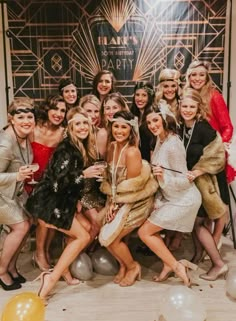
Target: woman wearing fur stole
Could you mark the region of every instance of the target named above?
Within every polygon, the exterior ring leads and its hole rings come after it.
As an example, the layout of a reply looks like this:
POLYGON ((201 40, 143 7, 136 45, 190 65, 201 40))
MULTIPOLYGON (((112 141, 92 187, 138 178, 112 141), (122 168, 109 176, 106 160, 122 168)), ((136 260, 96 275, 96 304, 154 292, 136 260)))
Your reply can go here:
POLYGON ((101 191, 108 196, 105 208, 102 211, 105 217, 105 224, 101 230, 99 237, 100 243, 107 248, 110 252, 118 261, 120 265, 120 270, 113 281, 121 286, 131 286, 135 281, 141 277, 141 267, 133 258, 127 245, 123 242, 123 238, 143 223, 148 216, 153 205, 153 196, 157 190, 158 184, 152 175, 150 166, 146 161, 142 161, 141 154, 138 147, 138 123, 132 113, 125 111, 120 111, 115 114, 109 126, 109 137, 111 142, 107 157, 108 165, 107 178, 101 185, 101 191))
MULTIPOLYGON (((223 202, 227 202, 227 197, 220 195, 219 190, 218 182, 223 183, 222 179, 217 179, 217 176, 221 176, 225 166, 225 150, 221 138, 206 120, 206 110, 199 92, 193 89, 189 88, 184 92, 180 105, 180 116, 183 122, 181 134, 186 151, 187 157, 187 163, 189 171, 189 180, 195 182, 202 195, 202 205, 198 213, 193 232, 193 237, 195 248, 195 254, 192 261, 197 263, 201 260, 204 249, 211 259, 212 265, 211 269, 205 274, 200 275, 201 278, 211 281, 215 280, 220 276, 224 274, 228 271, 228 267, 221 259, 217 246, 217 242, 223 230, 227 211, 227 207, 223 202), (213 234, 205 227, 204 223, 208 217, 214 221, 216 228, 213 234), (215 234, 217 230, 219 235, 215 234)), ((227 183, 225 178, 225 185, 227 183)))

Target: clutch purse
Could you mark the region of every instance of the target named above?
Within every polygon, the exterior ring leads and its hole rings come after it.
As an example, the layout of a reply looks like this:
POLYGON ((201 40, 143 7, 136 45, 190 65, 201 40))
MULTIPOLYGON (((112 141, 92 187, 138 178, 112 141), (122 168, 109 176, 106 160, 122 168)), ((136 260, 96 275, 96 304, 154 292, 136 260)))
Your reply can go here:
POLYGON ((132 206, 131 204, 123 204, 116 214, 115 218, 110 222, 106 223, 101 229, 98 237, 101 245, 106 247, 110 245, 116 238, 120 233, 125 225, 125 221, 129 213, 132 206))

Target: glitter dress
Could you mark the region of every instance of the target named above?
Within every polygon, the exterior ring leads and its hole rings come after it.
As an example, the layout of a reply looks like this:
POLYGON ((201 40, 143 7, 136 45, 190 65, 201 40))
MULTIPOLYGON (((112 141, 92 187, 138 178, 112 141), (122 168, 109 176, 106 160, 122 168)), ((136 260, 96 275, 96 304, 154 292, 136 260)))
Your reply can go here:
POLYGON ((183 145, 178 136, 169 134, 165 141, 161 144, 158 138, 152 158, 152 163, 160 165, 164 167, 182 172, 180 173, 163 169, 164 173, 164 177, 163 181, 159 181, 160 186, 155 199, 155 208, 148 219, 153 224, 169 230, 184 232, 191 232, 193 228, 194 222, 199 208, 201 204, 201 195, 194 183, 190 183, 185 173, 188 171, 186 163, 186 153, 183 145))

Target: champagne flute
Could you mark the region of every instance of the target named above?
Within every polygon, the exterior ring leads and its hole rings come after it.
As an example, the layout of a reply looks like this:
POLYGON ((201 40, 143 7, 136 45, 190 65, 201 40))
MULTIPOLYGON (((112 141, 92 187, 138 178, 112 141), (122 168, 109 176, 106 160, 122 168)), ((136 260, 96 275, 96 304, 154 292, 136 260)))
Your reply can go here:
POLYGON ((29 167, 27 168, 30 168, 33 173, 32 172, 32 177, 30 181, 26 182, 29 183, 27 184, 34 185, 38 183, 34 178, 34 172, 37 172, 39 169, 39 164, 37 163, 34 163, 26 165, 29 167))
POLYGON ((107 162, 103 160, 98 160, 96 161, 95 161, 94 165, 99 167, 100 169, 101 167, 101 177, 96 180, 98 182, 102 182, 103 180, 103 174, 107 166, 107 162))

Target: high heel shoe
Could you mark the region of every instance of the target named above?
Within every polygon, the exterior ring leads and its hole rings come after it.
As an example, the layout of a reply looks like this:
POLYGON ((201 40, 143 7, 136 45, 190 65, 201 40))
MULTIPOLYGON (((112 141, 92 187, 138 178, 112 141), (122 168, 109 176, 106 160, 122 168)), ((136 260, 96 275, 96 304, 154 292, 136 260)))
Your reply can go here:
POLYGON ((8 271, 8 272, 12 279, 15 283, 21 283, 19 284, 24 283, 26 283, 27 280, 16 270, 17 275, 18 276, 14 277, 11 272, 8 271))
POLYGON ((161 272, 159 276, 154 276, 153 279, 155 282, 163 282, 165 281, 170 277, 174 276, 174 272, 173 269, 169 268, 169 272, 168 269, 164 274, 164 269, 165 271, 164 267, 163 270, 161 272))
POLYGON ((197 265, 190 262, 184 259, 178 261, 174 270, 175 274, 180 278, 181 278, 184 283, 187 287, 191 287, 192 283, 191 284, 191 280, 188 274, 188 270, 190 269, 196 271, 198 267, 197 265))
POLYGON ((139 281, 141 280, 141 266, 136 262, 135 261, 135 266, 129 270, 128 269, 124 278, 123 278, 119 284, 122 287, 130 286, 134 284, 136 280, 139 281))
POLYGON ((80 283, 80 280, 71 276, 71 278, 68 278, 67 274, 64 274, 61 276, 67 284, 68 285, 70 286, 77 285, 80 283))
POLYGON ((206 273, 199 275, 199 279, 200 278, 204 280, 210 281, 214 281, 218 279, 221 276, 223 276, 225 279, 226 277, 229 269, 226 263, 221 269, 216 272, 211 274, 212 275, 209 275, 206 273))
POLYGON ((5 291, 9 291, 19 289, 21 288, 21 284, 19 283, 17 283, 13 281, 13 283, 9 285, 5 284, 2 280, 1 278, 0 280, 0 284, 5 291))
POLYGON ((39 275, 39 276, 35 278, 32 282, 37 282, 35 281, 40 280, 41 282, 40 287, 37 294, 44 302, 45 307, 47 304, 48 306, 48 301, 51 296, 52 298, 52 295, 48 295, 45 297, 41 297, 40 295, 45 283, 45 276, 50 275, 51 271, 45 271, 43 272, 39 275))
POLYGON ((51 268, 51 266, 49 265, 47 266, 43 266, 39 261, 37 257, 35 252, 34 251, 31 261, 34 268, 38 268, 41 270, 39 271, 45 272, 50 270, 51 268))

